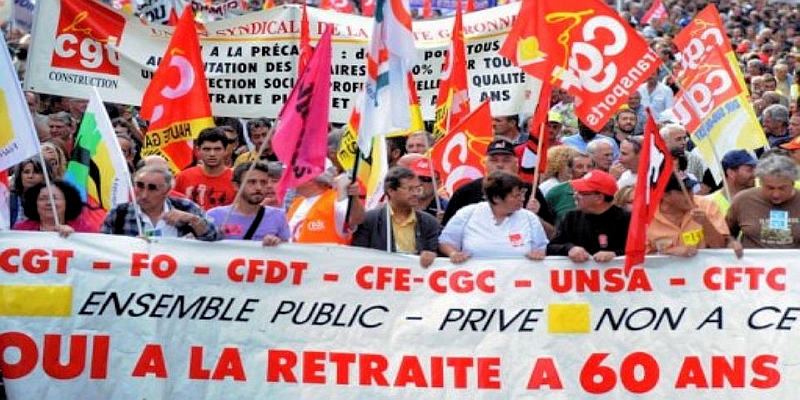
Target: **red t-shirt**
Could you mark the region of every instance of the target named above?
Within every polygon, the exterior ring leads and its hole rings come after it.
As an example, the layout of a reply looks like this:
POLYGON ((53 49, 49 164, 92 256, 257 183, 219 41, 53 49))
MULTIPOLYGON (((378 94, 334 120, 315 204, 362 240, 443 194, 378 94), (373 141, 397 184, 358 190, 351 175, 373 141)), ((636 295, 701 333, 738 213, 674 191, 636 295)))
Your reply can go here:
POLYGON ((205 211, 215 207, 228 205, 233 202, 236 192, 232 183, 233 170, 228 168, 218 176, 210 176, 206 174, 201 166, 196 166, 187 169, 179 173, 176 178, 176 184, 174 190, 183 194, 189 199, 201 206, 205 211))

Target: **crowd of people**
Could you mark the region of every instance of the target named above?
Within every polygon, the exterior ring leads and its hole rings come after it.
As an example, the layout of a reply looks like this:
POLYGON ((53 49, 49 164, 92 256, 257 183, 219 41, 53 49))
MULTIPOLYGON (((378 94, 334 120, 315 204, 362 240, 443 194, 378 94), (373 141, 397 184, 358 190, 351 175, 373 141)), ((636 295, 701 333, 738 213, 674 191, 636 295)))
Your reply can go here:
MULTIPOLYGON (((666 18, 641 23, 652 2, 627 1, 619 13, 648 40, 666 66, 637 90, 604 129, 597 133, 581 123, 575 112, 574 97, 553 87, 547 124, 551 141, 546 144, 548 164, 535 186, 529 174, 520 172, 522 150, 531 128, 525 115, 494 115, 494 137, 485 154, 485 175, 449 193, 442 189, 440 177, 432 171, 427 153, 433 143, 430 132, 411 132, 408 137, 387 139, 390 167, 384 181, 385 198, 379 208, 365 209, 360 185, 351 181, 334 156, 341 142, 341 129, 331 128, 328 143, 330 163, 324 172, 293 190, 285 202, 277 198, 275 187, 284 169, 272 150, 273 119, 259 118, 243 121, 233 118, 215 118, 216 127, 204 129, 194 143, 195 164, 174 174, 161 156, 141 157, 143 135, 148 125, 137 116, 137 106, 106 104, 131 174, 135 202, 121 204, 108 211, 103 220, 92 222, 77 190, 63 180, 88 101, 31 92, 24 93, 40 139, 44 165, 35 157, 16 166, 11 173, 10 217, 14 230, 54 231, 65 237, 74 232, 97 232, 127 236, 192 238, 198 240, 255 240, 272 247, 286 242, 342 244, 417 255, 423 268, 440 256, 458 264, 474 257, 521 257, 534 265, 548 255, 568 256, 571 261, 607 263, 624 254, 647 107, 651 108, 659 121, 659 132, 675 159, 675 169, 647 232, 648 253, 690 257, 707 248, 730 248, 739 257, 746 248, 800 249, 800 243, 800 73, 800 6, 763 1, 721 0, 716 4, 743 71, 751 100, 769 145, 761 149, 738 149, 720 155, 721 182, 694 149, 690 133, 669 113, 677 87, 669 71, 678 63, 672 38, 707 2, 703 0, 668 1, 666 18), (50 177, 51 185, 45 185, 44 173, 50 177)), ((14 29, 3 31, 18 70, 23 73, 30 37, 14 29)))

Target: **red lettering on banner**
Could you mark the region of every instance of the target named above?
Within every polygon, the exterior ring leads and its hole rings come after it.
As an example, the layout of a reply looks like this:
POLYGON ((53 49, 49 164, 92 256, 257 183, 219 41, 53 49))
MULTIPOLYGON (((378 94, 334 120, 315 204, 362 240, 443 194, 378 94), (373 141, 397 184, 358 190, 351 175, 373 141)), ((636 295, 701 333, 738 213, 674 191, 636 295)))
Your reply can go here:
POLYGON ((54 261, 55 263, 55 272, 58 274, 66 274, 69 260, 74 256, 74 250, 61 250, 57 249, 50 251, 42 249, 31 249, 23 252, 18 248, 10 248, 0 252, 0 269, 9 273, 17 273, 21 270, 34 274, 40 274, 49 272, 54 261))
POLYGON ((204 367, 203 358, 204 348, 200 346, 193 346, 190 348, 189 379, 210 380, 223 380, 229 377, 236 381, 245 381, 246 377, 238 348, 230 347, 224 348, 220 354, 219 359, 214 366, 213 371, 204 367))
POLYGON ((256 279, 263 276, 263 283, 276 284, 283 282, 288 278, 290 278, 292 285, 301 285, 304 271, 308 269, 308 262, 291 261, 288 266, 283 262, 275 260, 267 260, 238 258, 231 261, 228 266, 227 271, 228 278, 234 282, 256 282, 256 279))
POLYGON ((742 355, 733 356, 711 356, 710 368, 706 369, 699 356, 686 356, 682 364, 674 388, 684 389, 690 386, 697 388, 743 388, 750 387, 762 389, 774 388, 780 381, 780 374, 777 368, 778 357, 773 355, 759 355, 753 358, 748 367, 747 357, 742 355), (751 379, 747 382, 747 375, 752 375, 751 379))
POLYGON ((608 292, 613 293, 625 291, 629 292, 638 291, 643 291, 647 292, 652 291, 652 286, 649 281, 648 275, 644 269, 635 269, 631 271, 630 275, 626 275, 622 268, 606 268, 603 269, 551 270, 551 287, 553 291, 557 293, 578 292, 608 292))
POLYGON ((167 378, 168 375, 162 347, 158 344, 147 344, 143 350, 135 366, 131 376, 136 377, 143 377, 149 374, 153 374, 156 378, 167 378))
POLYGON ((499 357, 455 357, 404 355, 395 367, 385 355, 370 353, 329 352, 310 350, 304 351, 299 354, 291 350, 279 349, 270 349, 267 353, 267 366, 266 381, 272 383, 329 384, 329 367, 334 368, 335 383, 339 385, 347 385, 354 381, 350 376, 352 371, 360 386, 443 388, 445 383, 445 372, 449 370, 452 387, 461 389, 473 386, 479 389, 501 389, 500 366, 501 362, 499 357))
POLYGON ((411 274, 411 270, 407 268, 397 268, 367 265, 358 269, 356 273, 356 284, 363 289, 372 290, 385 290, 389 288, 389 284, 394 283, 393 290, 403 292, 410 291, 411 274))
POLYGON ((450 271, 446 270, 434 270, 429 277, 429 285, 432 290, 437 293, 446 293, 450 291, 457 293, 470 293, 476 290, 485 293, 495 293, 495 288, 493 281, 495 274, 495 270, 486 270, 473 274, 471 271, 461 270, 450 271))
POLYGON ((734 290, 738 289, 759 290, 766 288, 777 291, 783 291, 786 289, 785 284, 786 268, 782 267, 768 269, 763 267, 721 267, 715 266, 706 269, 703 275, 703 282, 707 289, 714 290, 734 290))
POLYGON ((171 256, 164 254, 158 254, 150 261, 148 253, 132 253, 131 270, 131 276, 140 277, 143 269, 150 269, 155 277, 162 279, 166 279, 174 275, 177 270, 177 261, 171 256))
MULTIPOLYGON (((72 335, 44 334, 41 356, 43 372, 48 376, 57 379, 73 379, 79 377, 86 370, 87 354, 91 348, 91 355, 89 359, 89 379, 104 379, 107 374, 107 364, 109 353, 109 337, 104 335, 93 336, 83 335, 72 335), (62 363, 62 350, 61 346, 63 338, 67 338, 69 343, 69 354, 66 363, 62 363)), ((39 349, 35 340, 30 336, 21 332, 6 332, 0 335, 0 368, 5 379, 18 379, 26 376, 33 372, 39 362, 39 349), (14 364, 5 360, 8 349, 15 349, 19 354, 19 358, 14 364)))
POLYGON ((537 359, 530 374, 526 388, 529 390, 539 390, 543 386, 547 386, 551 389, 563 389, 563 385, 558 370, 552 357, 542 357, 537 359))

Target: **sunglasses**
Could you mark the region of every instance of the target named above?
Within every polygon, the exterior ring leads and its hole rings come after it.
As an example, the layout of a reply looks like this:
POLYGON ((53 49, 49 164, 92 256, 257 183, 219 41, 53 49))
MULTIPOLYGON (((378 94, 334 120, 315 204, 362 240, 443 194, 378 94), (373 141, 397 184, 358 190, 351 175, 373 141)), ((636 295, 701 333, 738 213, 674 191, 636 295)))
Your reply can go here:
POLYGON ((136 181, 135 184, 136 188, 142 190, 146 189, 150 191, 156 191, 160 190, 159 185, 152 183, 145 183, 140 181, 136 181))

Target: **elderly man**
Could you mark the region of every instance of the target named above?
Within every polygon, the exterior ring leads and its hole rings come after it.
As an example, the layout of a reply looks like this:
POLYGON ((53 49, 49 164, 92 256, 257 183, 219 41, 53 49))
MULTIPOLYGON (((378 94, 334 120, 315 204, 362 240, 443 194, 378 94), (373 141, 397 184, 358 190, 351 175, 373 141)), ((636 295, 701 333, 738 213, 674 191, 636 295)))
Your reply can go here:
POLYGON ((790 117, 790 113, 788 108, 779 104, 773 104, 764 109, 762 116, 762 124, 770 146, 775 147, 779 146, 790 141, 792 138, 789 134, 788 128, 790 117))
POLYGON ((139 227, 142 227, 141 233, 148 237, 195 237, 200 240, 209 241, 220 240, 221 236, 213 223, 199 206, 190 200, 172 197, 168 195, 172 187, 174 178, 171 172, 167 169, 155 166, 145 166, 137 171, 134 177, 134 193, 136 197, 137 203, 123 203, 113 208, 107 215, 101 227, 101 233, 131 236, 139 236, 140 232, 139 227))
POLYGON ((401 253, 416 254, 420 256, 420 263, 422 267, 426 268, 435 260, 439 243, 438 238, 440 231, 440 226, 436 218, 425 212, 417 210, 423 187, 418 178, 410 168, 395 166, 388 171, 384 181, 384 188, 389 202, 367 212, 364 222, 359 225, 353 236, 352 246, 364 247, 401 253))
POLYGON ((594 163, 595 168, 608 173, 614 161, 614 151, 612 145, 609 141, 601 140, 596 140, 591 142, 587 146, 587 153, 594 163))
POLYGON ((770 154, 760 160, 755 169, 755 175, 760 181, 760 187, 755 187, 742 191, 734 198, 726 218, 732 235, 737 236, 741 233, 741 240, 744 248, 800 249, 800 198, 794 185, 796 180, 800 179, 800 167, 789 157, 778 154, 770 154))
POLYGON ((590 259, 602 263, 611 261, 615 257, 624 254, 631 214, 612 203, 617 187, 614 177, 603 171, 595 170, 586 174, 583 178, 570 181, 575 193, 576 209, 568 212, 562 221, 558 224, 557 233, 548 245, 547 250, 547 255, 556 255, 567 256, 574 262, 584 262, 590 259))

